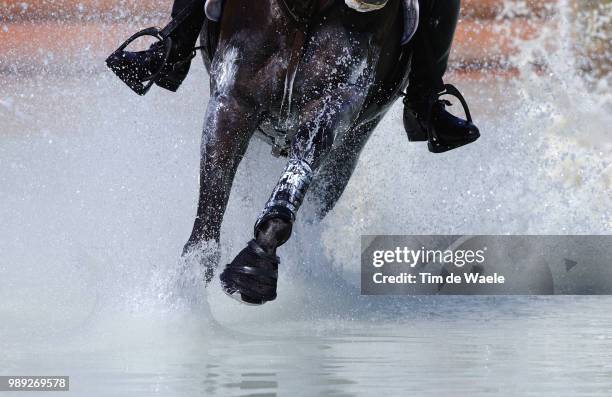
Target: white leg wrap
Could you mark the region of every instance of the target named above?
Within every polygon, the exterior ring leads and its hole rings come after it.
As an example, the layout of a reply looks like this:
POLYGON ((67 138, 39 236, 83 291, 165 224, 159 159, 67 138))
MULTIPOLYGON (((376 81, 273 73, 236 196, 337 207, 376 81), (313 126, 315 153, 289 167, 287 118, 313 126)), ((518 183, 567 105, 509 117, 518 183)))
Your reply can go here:
POLYGON ((290 215, 290 220, 292 223, 309 187, 313 177, 313 172, 308 163, 301 160, 291 159, 288 163, 282 175, 256 224, 256 228, 265 218, 276 213, 281 209, 284 209, 283 213, 290 215))

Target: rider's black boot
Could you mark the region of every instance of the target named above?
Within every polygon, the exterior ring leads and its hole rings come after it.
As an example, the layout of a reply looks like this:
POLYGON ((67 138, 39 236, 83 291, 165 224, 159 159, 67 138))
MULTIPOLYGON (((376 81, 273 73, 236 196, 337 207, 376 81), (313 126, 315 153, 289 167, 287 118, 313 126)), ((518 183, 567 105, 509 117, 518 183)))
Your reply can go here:
MULTIPOLYGON (((173 41, 166 39, 152 44, 148 50, 142 51, 123 51, 113 53, 106 61, 108 66, 127 84, 133 88, 139 85, 153 80, 156 85, 174 92, 177 90, 187 75, 190 67, 190 62, 189 55, 184 56, 185 51, 181 51, 180 47, 173 41)), ((137 92, 143 94, 147 92, 137 92)))
POLYGON ((434 153, 440 153, 460 147, 473 142, 480 137, 479 129, 473 124, 470 112, 465 100, 458 90, 453 85, 445 85, 443 89, 416 96, 407 96, 404 100, 404 126, 410 141, 428 141, 428 149, 434 153), (443 95, 451 95, 457 97, 463 106, 466 115, 466 119, 459 118, 446 111, 446 106, 450 105, 449 101, 439 98, 443 95))
POLYGON ((443 83, 442 78, 446 71, 454 34, 459 14, 460 0, 420 0, 420 25, 412 40, 414 54, 411 67, 410 82, 404 101, 404 126, 410 141, 429 141, 429 150, 435 153, 444 152, 475 141, 480 135, 478 129, 473 123, 466 101, 454 86, 443 83), (439 98, 443 95, 451 95, 459 98, 464 108, 467 120, 456 117, 445 110, 450 103, 439 98))
MULTIPOLYGON (((156 28, 150 28, 140 32, 133 36, 108 58, 106 62, 110 69, 131 88, 140 95, 144 95, 153 83, 161 87, 174 92, 179 88, 189 72, 191 60, 195 54, 193 50, 205 18, 203 5, 194 7, 187 17, 172 32, 168 37, 160 37, 159 32, 156 28), (159 40, 151 45, 149 49, 144 51, 126 51, 125 48, 133 41, 140 36, 153 36, 159 40)), ((173 6, 172 17, 174 18, 184 8, 190 5, 190 0, 176 0, 173 6)))

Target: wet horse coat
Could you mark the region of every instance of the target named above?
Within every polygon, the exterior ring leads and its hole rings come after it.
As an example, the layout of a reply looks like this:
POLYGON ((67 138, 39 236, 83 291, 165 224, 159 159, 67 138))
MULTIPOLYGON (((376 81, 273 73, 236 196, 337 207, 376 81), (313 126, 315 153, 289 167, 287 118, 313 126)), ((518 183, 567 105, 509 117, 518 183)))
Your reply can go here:
MULTIPOLYGON (((211 78, 211 94, 206 114, 201 151, 201 173, 198 212, 186 250, 205 239, 218 241, 221 223, 237 167, 252 136, 256 132, 286 151, 289 161, 256 225, 256 230, 270 219, 281 218, 289 224, 293 222, 307 191, 314 191, 321 217, 331 209, 340 196, 352 173, 361 150, 375 127, 406 86, 410 57, 408 48, 401 45, 404 22, 401 0, 390 0, 381 10, 365 13, 357 12, 338 0, 310 14, 299 9, 306 3, 295 0, 260 0, 256 8, 250 0, 226 0, 220 22, 207 21, 201 36, 205 62, 211 78), (297 71, 288 79, 296 52, 300 54, 297 71), (296 49, 296 43, 300 44, 299 35, 304 37, 303 45, 296 49), (287 90, 287 81, 291 82, 291 89, 287 90)), ((290 231, 275 240, 274 250, 289 237, 290 231)))

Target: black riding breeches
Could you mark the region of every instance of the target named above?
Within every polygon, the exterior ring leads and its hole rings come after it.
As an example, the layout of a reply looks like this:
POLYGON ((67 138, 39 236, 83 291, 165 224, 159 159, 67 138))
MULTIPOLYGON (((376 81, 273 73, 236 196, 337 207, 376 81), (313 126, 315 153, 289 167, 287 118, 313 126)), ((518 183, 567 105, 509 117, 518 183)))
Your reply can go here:
POLYGON ((413 50, 413 55, 410 76, 410 85, 408 89, 409 96, 416 95, 438 89, 442 89, 443 85, 442 78, 446 71, 460 9, 460 0, 419 0, 420 5, 419 26, 412 40, 413 50))
MULTIPOLYGON (((206 18, 204 10, 204 6, 205 0, 195 0, 202 3, 194 8, 194 9, 175 31, 171 34, 171 38, 176 42, 176 46, 181 56, 186 56, 192 49, 194 47, 206 18)), ((193 0, 175 0, 172 8, 172 12, 171 16, 174 18, 180 11, 191 4, 193 0)))

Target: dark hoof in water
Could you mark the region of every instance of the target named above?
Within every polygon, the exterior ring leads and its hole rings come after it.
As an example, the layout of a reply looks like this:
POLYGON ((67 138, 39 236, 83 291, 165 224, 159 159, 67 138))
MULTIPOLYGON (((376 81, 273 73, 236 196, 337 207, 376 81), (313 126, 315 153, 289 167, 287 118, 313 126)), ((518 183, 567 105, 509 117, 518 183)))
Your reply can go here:
POLYGON ((276 298, 279 259, 277 256, 268 254, 257 244, 255 240, 251 240, 248 244, 224 270, 220 276, 223 291, 233 298, 245 304, 260 305, 273 300, 276 298))

